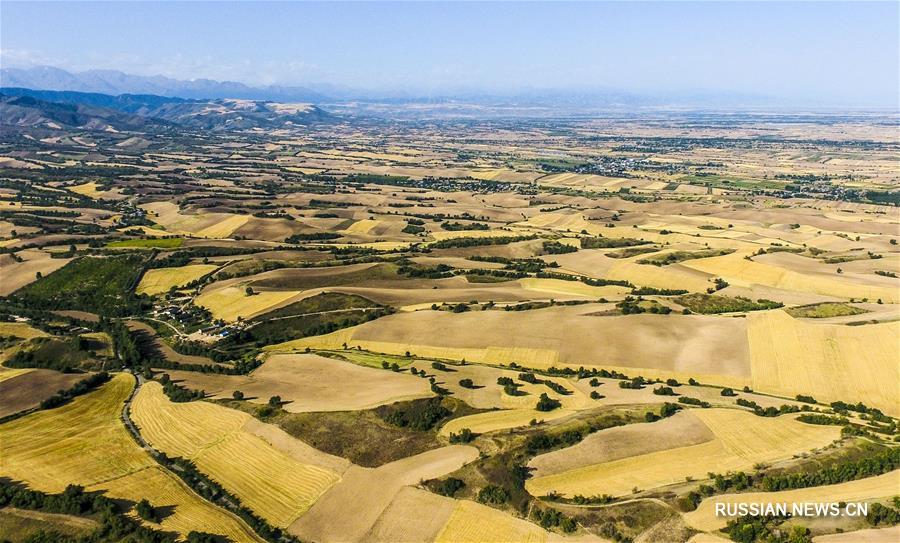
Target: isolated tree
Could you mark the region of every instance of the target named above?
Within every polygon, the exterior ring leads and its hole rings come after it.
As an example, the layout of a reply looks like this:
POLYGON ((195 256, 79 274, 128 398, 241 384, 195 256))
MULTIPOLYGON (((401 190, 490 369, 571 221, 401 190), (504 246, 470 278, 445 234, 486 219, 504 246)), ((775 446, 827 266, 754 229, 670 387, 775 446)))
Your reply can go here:
POLYGON ((232 395, 234 400, 240 401, 244 399, 244 395, 242 391, 238 390, 235 390, 232 395))
POLYGON ((280 396, 276 395, 275 396, 271 396, 268 401, 268 405, 272 407, 280 407, 282 400, 280 396))
POLYGON ((153 522, 158 522, 156 513, 154 509, 148 500, 145 498, 139 501, 135 506, 135 511, 140 518, 146 521, 153 522))

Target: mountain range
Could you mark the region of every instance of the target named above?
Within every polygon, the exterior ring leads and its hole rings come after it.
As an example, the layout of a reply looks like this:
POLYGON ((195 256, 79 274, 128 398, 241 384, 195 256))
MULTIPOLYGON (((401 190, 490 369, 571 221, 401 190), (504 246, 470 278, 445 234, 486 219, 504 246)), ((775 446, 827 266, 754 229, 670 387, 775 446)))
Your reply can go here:
POLYGON ((257 128, 283 128, 331 120, 333 116, 314 105, 302 103, 280 103, 257 100, 225 99, 200 100, 148 95, 113 95, 67 91, 53 91, 18 88, 0 88, 0 124, 7 126, 98 130, 141 131, 181 128, 209 130, 241 130, 257 128))
POLYGON ((317 103, 327 100, 326 96, 303 87, 281 86, 253 87, 238 82, 226 81, 221 82, 207 79, 181 80, 160 76, 147 76, 135 75, 113 70, 91 70, 79 72, 71 72, 51 66, 39 66, 28 68, 0 68, 0 86, 33 89, 107 94, 108 95, 139 94, 190 99, 243 99, 282 102, 300 102, 317 103))
POLYGON ((180 80, 162 76, 140 76, 113 70, 92 70, 73 72, 50 66, 38 66, 27 68, 0 68, 0 86, 59 91, 72 91, 113 95, 151 95, 176 98, 209 100, 234 99, 291 103, 296 102, 326 104, 328 110, 346 113, 381 116, 387 110, 394 114, 409 114, 406 105, 422 105, 435 114, 483 115, 487 113, 517 115, 548 115, 591 114, 599 110, 607 111, 664 108, 754 108, 764 106, 790 105, 782 100, 768 96, 724 91, 637 92, 611 88, 569 89, 534 89, 525 87, 503 91, 468 88, 447 88, 429 91, 401 88, 376 90, 354 88, 325 84, 311 84, 307 87, 270 85, 255 87, 239 82, 204 79, 180 80), (497 108, 486 113, 482 106, 497 108), (462 106, 477 106, 470 109, 462 106))

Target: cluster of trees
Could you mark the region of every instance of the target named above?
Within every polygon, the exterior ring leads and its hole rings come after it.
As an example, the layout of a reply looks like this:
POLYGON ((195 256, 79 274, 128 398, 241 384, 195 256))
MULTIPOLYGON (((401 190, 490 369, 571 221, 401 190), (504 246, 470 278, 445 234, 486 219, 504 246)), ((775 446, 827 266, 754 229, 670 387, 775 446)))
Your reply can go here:
POLYGON ((573 518, 567 516, 555 509, 551 508, 543 509, 535 506, 530 513, 531 518, 542 527, 546 529, 557 528, 566 533, 574 532, 577 528, 577 525, 573 518))
POLYGON ((458 434, 451 432, 449 438, 449 443, 468 443, 474 440, 478 435, 470 430, 469 428, 463 428, 458 434))
POLYGON ((652 287, 640 287, 632 290, 631 294, 638 296, 652 295, 667 296, 688 294, 688 290, 682 289, 660 289, 652 287))
POLYGON ((476 497, 478 501, 485 504, 500 505, 507 502, 509 498, 509 492, 502 487, 494 485, 488 485, 480 489, 476 497))
POLYGON ((641 240, 630 238, 608 238, 600 236, 598 237, 584 237, 580 238, 580 245, 582 249, 615 248, 628 247, 649 244, 649 241, 641 240))
POLYGON ((412 224, 410 220, 407 225, 401 230, 401 232, 415 235, 423 232, 426 230, 425 227, 412 224))
POLYGON ((533 455, 543 451, 547 451, 558 448, 571 446, 579 442, 585 438, 585 431, 569 429, 560 433, 537 432, 529 436, 524 445, 525 449, 529 455, 533 455))
POLYGON ((505 265, 505 269, 521 273, 537 273, 548 267, 551 268, 558 268, 559 264, 554 261, 548 263, 540 259, 529 258, 527 259, 513 259, 505 265))
POLYGON ((836 425, 841 426, 849 424, 849 420, 845 417, 834 416, 817 413, 805 413, 798 416, 796 420, 809 424, 824 425, 836 425))
MULTIPOLYGON (((754 401, 741 398, 739 398, 734 402, 738 405, 752 409, 757 416, 770 417, 778 416, 782 414, 799 412, 801 408, 795 405, 790 405, 784 404, 777 408, 770 406, 766 408, 763 408, 754 401)), ((809 406, 804 406, 803 410, 808 410, 809 406)))
POLYGON ((666 418, 671 416, 682 408, 676 404, 665 402, 660 410, 660 414, 658 415, 652 412, 645 412, 645 422, 655 422, 663 418, 666 418))
POLYGON ((544 253, 549 254, 564 254, 577 252, 578 248, 575 246, 561 243, 557 241, 544 241, 542 248, 544 253))
POLYGON ((600 526, 598 531, 601 536, 618 543, 633 543, 633 539, 621 533, 614 522, 607 522, 600 526))
POLYGON ((643 377, 639 376, 628 380, 624 380, 620 381, 618 386, 623 389, 643 389, 647 382, 643 377))
POLYGON ((52 310, 56 309, 81 310, 108 316, 124 316, 140 313, 150 307, 151 303, 147 297, 135 295, 134 290, 143 272, 146 261, 144 256, 135 254, 102 257, 82 257, 72 261, 52 274, 19 290, 10 297, 15 303, 33 309, 52 310))
POLYGON ((544 412, 553 410, 561 407, 561 401, 551 398, 545 393, 541 393, 538 401, 535 407, 538 411, 542 411, 544 412))
POLYGON ((291 316, 264 321, 253 325, 227 337, 222 343, 237 353, 241 353, 249 348, 258 347, 316 335, 325 334, 373 320, 394 312, 391 308, 378 308, 365 311, 361 311, 349 313, 325 313, 316 315, 298 316, 291 316))
POLYGON ((555 392, 562 395, 569 395, 573 393, 564 387, 564 386, 554 381, 547 379, 540 379, 532 372, 523 372, 518 375, 519 380, 532 384, 543 384, 555 392))
POLYGON ((862 458, 852 458, 810 471, 775 474, 750 474, 743 472, 732 472, 725 474, 708 473, 713 484, 701 484, 696 491, 692 491, 679 499, 679 505, 684 512, 694 510, 704 497, 708 497, 717 493, 736 492, 752 489, 769 492, 836 484, 853 480, 880 475, 895 470, 900 464, 900 449, 894 448, 867 454, 862 458))
POLYGON ((656 395, 671 396, 676 396, 677 394, 671 387, 667 386, 659 386, 653 389, 653 393, 656 395))
POLYGON ((871 408, 860 402, 856 404, 849 404, 839 401, 830 403, 830 405, 835 412, 842 414, 846 414, 851 411, 867 415, 874 421, 883 422, 892 422, 891 418, 887 416, 880 410, 876 408, 871 408))
MULTIPOLYGON (((46 513, 71 515, 82 517, 91 517, 99 523, 97 529, 90 533, 82 536, 69 536, 50 529, 42 529, 27 538, 28 543, 117 543, 125 541, 132 543, 175 543, 178 539, 176 534, 158 531, 144 526, 127 515, 117 502, 98 493, 86 493, 83 487, 75 485, 68 485, 63 492, 58 494, 48 494, 14 485, 5 481, 0 481, 0 508, 7 506, 46 513)), ((192 531, 187 534, 186 543, 215 543, 219 537, 207 533, 192 531)), ((147 507, 152 508, 145 499, 138 503, 138 513, 143 519, 142 510, 146 515, 147 509, 140 504, 146 502, 147 507)))
POLYGON ((628 295, 624 300, 616 304, 623 314, 639 314, 647 312, 655 314, 668 314, 672 312, 671 308, 653 302, 648 309, 639 304, 643 300, 639 297, 635 299, 628 295))
POLYGON ((894 507, 885 506, 879 503, 872 503, 866 517, 867 522, 874 526, 891 526, 900 523, 900 498, 895 496, 893 500, 894 507))
POLYGON ((392 425, 419 431, 427 431, 432 429, 440 422, 452 415, 451 411, 443 405, 443 399, 439 396, 437 397, 378 407, 375 412, 384 420, 392 425))
POLYGON ((452 477, 448 477, 447 479, 436 480, 430 481, 428 485, 432 490, 438 494, 449 497, 453 497, 457 492, 466 486, 464 481, 460 479, 452 477))
POLYGON ((802 526, 794 526, 789 530, 781 530, 777 527, 788 518, 780 516, 770 516, 756 517, 748 515, 729 521, 724 530, 730 539, 738 543, 753 543, 759 541, 764 541, 770 543, 811 543, 812 539, 809 530, 802 526))
POLYGON ((684 404, 698 406, 702 408, 708 408, 712 405, 710 403, 696 398, 686 396, 682 396, 678 398, 678 402, 684 404))
POLYGON ((537 235, 530 235, 528 236, 502 236, 478 238, 464 237, 448 239, 435 242, 429 246, 433 249, 458 248, 493 245, 503 245, 521 241, 526 241, 536 239, 537 235))
POLYGON ((168 374, 164 373, 159 380, 163 387, 163 392, 166 394, 170 401, 180 403, 193 401, 203 399, 206 395, 205 391, 201 390, 194 390, 183 387, 173 382, 168 374))
POLYGON ((342 235, 332 232, 314 232, 310 233, 300 233, 294 234, 286 238, 284 242, 295 244, 301 243, 305 241, 326 241, 340 238, 342 235))
POLYGON ((525 391, 520 391, 518 387, 522 386, 511 378, 507 377, 498 377, 497 384, 502 386, 505 393, 512 396, 519 396, 526 395, 525 391))
POLYGON ((633 284, 626 280, 599 279, 582 276, 575 276, 567 274, 548 272, 538 272, 535 276, 539 278, 559 279, 569 281, 579 281, 590 286, 621 286, 629 288, 634 288, 633 284))
POLYGON ((834 484, 880 475, 894 470, 900 467, 900 448, 894 447, 857 460, 850 460, 808 472, 764 476, 760 485, 767 492, 834 484))
POLYGON ((474 222, 466 224, 458 222, 445 222, 441 224, 441 228, 448 231, 455 231, 478 230, 485 231, 490 229, 489 224, 474 222))

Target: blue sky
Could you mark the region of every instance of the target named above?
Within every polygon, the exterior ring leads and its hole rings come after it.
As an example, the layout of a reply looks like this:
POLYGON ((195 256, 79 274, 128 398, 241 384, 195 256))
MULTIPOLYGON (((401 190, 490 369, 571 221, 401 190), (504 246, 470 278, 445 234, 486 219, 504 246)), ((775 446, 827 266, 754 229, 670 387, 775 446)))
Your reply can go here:
POLYGON ((816 3, 675 3, 269 3, 9 2, 0 3, 0 44, 3 66, 46 64, 73 70, 100 68, 189 79, 199 77, 259 84, 298 84, 325 83, 363 88, 436 92, 472 89, 507 92, 525 89, 582 89, 609 88, 648 92, 723 90, 823 101, 835 104, 897 106, 900 83, 900 3, 816 3))

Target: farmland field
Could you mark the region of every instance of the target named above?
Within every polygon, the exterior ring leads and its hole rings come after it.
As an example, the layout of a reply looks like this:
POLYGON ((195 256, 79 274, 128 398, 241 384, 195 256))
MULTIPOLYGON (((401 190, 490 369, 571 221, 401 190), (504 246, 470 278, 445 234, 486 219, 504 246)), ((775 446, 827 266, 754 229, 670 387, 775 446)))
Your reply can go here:
MULTIPOLYGON (((649 107, 645 97, 607 97, 616 108, 584 111, 562 99, 547 107, 528 94, 490 106, 447 97, 342 100, 331 86, 315 87, 304 100, 279 101, 301 88, 272 84, 267 99, 200 96, 216 81, 196 79, 189 99, 130 92, 118 96, 4 87, 0 99, 0 538, 18 543, 41 523, 107 543, 127 537, 93 533, 111 523, 157 530, 133 541, 320 543, 612 542, 619 543, 811 543, 897 539, 900 429, 900 241, 897 116, 888 110, 649 107), (868 518, 737 518, 715 517, 714 504, 773 499, 878 503, 868 518), (69 484, 113 498, 109 513, 72 514, 73 489, 59 499, 69 484)), ((236 84, 221 93, 262 91, 236 84)), ((336 49, 347 41, 333 31, 336 49)))
POLYGON ((601 450, 595 460, 588 454, 583 466, 528 480, 527 485, 534 494, 543 495, 553 491, 568 495, 596 495, 601 494, 620 495, 632 493, 634 488, 651 489, 683 481, 687 476, 697 480, 710 472, 747 470, 757 463, 769 463, 784 459, 802 451, 827 445, 839 437, 839 429, 808 426, 790 419, 773 419, 761 417, 742 411, 726 409, 695 410, 693 414, 713 433, 713 438, 695 445, 683 445, 678 441, 685 436, 677 435, 669 448, 652 452, 635 451, 636 454, 608 460, 601 450))
POLYGON ((176 288, 181 287, 208 274, 218 268, 214 265, 207 265, 199 264, 173 268, 165 268, 148 270, 143 276, 136 290, 139 293, 150 295, 156 295, 166 293, 172 288, 176 288))
POLYGON ((35 413, 0 426, 0 438, 3 442, 4 460, 0 474, 45 492, 60 492, 69 484, 79 484, 90 490, 103 490, 112 497, 134 501, 147 497, 174 506, 173 514, 163 519, 161 527, 185 534, 190 530, 203 529, 224 535, 236 541, 257 541, 251 529, 236 518, 204 501, 190 490, 176 477, 157 466, 153 459, 132 440, 119 418, 123 404, 133 389, 134 379, 122 373, 100 389, 61 408, 35 413))
POLYGON ((243 430, 250 417, 239 412, 206 403, 177 404, 169 401, 158 384, 150 383, 141 389, 134 402, 133 417, 143 436, 154 446, 169 455, 184 457, 193 461, 199 468, 236 495, 248 506, 276 526, 285 527, 305 511, 332 485, 339 480, 339 474, 325 468, 299 462, 278 450, 256 435, 243 430), (240 470, 233 464, 237 458, 245 458, 247 462, 240 470))
POLYGON ((845 502, 875 500, 895 496, 900 482, 900 472, 894 471, 883 475, 834 485, 787 491, 767 493, 750 493, 719 496, 703 501, 697 510, 685 515, 686 522, 691 526, 708 532, 725 526, 723 519, 714 515, 715 503, 775 503, 814 502, 822 499, 845 502))

